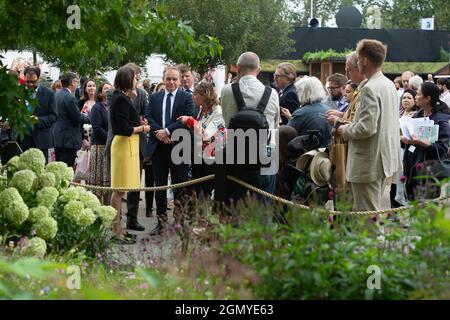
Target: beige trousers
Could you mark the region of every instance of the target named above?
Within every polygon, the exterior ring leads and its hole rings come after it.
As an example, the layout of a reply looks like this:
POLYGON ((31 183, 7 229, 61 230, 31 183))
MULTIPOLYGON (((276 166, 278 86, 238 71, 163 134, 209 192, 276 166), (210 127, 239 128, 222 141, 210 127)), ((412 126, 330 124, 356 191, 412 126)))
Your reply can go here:
POLYGON ((351 183, 351 187, 353 196, 353 211, 375 211, 381 209, 381 201, 382 195, 386 186, 387 179, 385 178, 383 179, 368 183, 351 183))

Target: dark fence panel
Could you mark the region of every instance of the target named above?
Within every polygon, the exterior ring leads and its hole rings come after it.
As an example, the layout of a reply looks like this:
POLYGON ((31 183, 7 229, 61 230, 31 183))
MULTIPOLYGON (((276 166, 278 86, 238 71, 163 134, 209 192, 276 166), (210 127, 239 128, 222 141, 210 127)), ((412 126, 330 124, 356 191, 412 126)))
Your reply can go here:
POLYGON ((304 53, 331 49, 341 52, 347 49, 354 49, 358 41, 364 38, 377 39, 388 45, 388 50, 387 61, 394 62, 436 62, 440 61, 440 52, 441 48, 448 52, 450 32, 446 31, 412 30, 359 29, 345 28, 297 28, 290 36, 296 42, 295 47, 296 51, 283 58, 288 59, 302 59, 304 53))

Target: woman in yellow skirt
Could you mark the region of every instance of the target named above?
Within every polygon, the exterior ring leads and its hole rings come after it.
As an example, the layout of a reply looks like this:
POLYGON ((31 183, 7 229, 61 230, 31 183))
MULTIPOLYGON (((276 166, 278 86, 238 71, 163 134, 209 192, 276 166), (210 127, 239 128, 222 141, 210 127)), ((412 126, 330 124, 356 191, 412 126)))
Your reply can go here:
MULTIPOLYGON (((145 120, 140 120, 138 115, 132 104, 131 98, 136 97, 136 85, 137 81, 133 70, 128 67, 121 67, 117 72, 114 84, 115 88, 110 109, 110 114, 111 126, 114 136, 111 147, 111 186, 114 188, 140 188, 139 134, 143 132, 150 132, 150 127, 145 120)), ((117 211, 117 216, 114 222, 113 227, 114 240, 122 244, 131 244, 135 243, 135 239, 129 234, 124 231, 120 223, 122 199, 126 192, 113 192, 111 200, 111 204, 117 211)))

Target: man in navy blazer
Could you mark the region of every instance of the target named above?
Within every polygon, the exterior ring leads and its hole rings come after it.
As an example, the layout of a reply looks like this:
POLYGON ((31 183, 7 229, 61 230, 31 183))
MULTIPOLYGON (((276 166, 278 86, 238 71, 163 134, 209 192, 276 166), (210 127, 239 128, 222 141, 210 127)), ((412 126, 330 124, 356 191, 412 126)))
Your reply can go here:
POLYGON ((70 72, 61 76, 62 89, 56 94, 57 116, 57 120, 55 124, 53 134, 54 134, 55 154, 56 160, 64 162, 70 167, 74 167, 75 160, 77 155, 77 151, 82 147, 82 125, 85 123, 91 123, 88 117, 80 113, 76 99, 72 94, 77 87, 79 81, 76 74, 70 72))
MULTIPOLYGON (((156 186, 162 186, 167 185, 169 170, 170 170, 172 184, 186 181, 188 177, 188 164, 175 165, 171 158, 172 149, 174 145, 170 135, 177 129, 188 129, 181 122, 176 120, 181 116, 195 116, 194 106, 192 96, 188 93, 179 89, 181 76, 179 70, 175 67, 170 66, 165 69, 163 75, 163 79, 166 89, 151 96, 147 107, 145 111, 145 115, 151 127, 151 132, 148 151, 153 163, 153 168, 155 183, 156 186)), ((167 202, 166 191, 156 192, 156 198, 158 225, 151 233, 151 235, 161 234, 163 231, 167 222, 167 202)), ((175 211, 179 205, 178 200, 181 193, 174 189, 174 195, 175 211)))
MULTIPOLYGON (((38 121, 28 134, 20 141, 20 145, 23 151, 33 148, 37 148, 41 150, 45 157, 47 163, 48 159, 48 150, 54 146, 53 141, 52 128, 57 119, 55 94, 52 90, 45 87, 37 85, 41 71, 39 67, 33 66, 29 66, 24 71, 26 83, 25 85, 32 91, 32 98, 36 98, 39 104, 35 106, 33 113, 33 117, 38 121)), ((34 108, 30 103, 28 106, 30 111, 34 108)))

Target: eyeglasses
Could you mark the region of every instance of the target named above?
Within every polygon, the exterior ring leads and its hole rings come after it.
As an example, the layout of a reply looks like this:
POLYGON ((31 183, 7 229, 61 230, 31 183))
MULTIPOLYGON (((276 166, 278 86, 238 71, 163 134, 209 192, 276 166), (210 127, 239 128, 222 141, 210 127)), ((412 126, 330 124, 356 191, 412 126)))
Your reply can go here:
POLYGON ((278 74, 274 73, 273 76, 275 78, 282 77, 286 77, 286 75, 282 74, 278 74))
POLYGON ((39 79, 35 79, 37 80, 26 80, 26 83, 29 84, 33 84, 37 83, 39 79))

